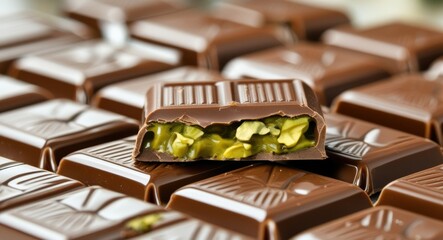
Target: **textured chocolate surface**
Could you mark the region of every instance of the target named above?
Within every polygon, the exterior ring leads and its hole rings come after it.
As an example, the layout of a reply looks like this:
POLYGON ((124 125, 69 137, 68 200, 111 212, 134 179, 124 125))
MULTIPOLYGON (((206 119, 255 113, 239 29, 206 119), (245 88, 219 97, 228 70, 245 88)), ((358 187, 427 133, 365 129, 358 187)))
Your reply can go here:
POLYGON ((389 205, 432 217, 438 219, 443 220, 443 165, 442 165, 424 170, 399 179, 393 182, 384 188, 376 205, 389 205))
POLYGON ((234 163, 203 162, 193 163, 147 163, 135 161, 131 159, 131 154, 135 144, 135 136, 107 143, 78 151, 67 156, 61 161, 58 173, 78 180, 87 185, 97 185, 160 205, 165 205, 169 200, 171 194, 179 188, 185 185, 220 174, 245 165, 246 164, 234 163))
POLYGON ((84 26, 63 18, 34 13, 35 12, 24 12, 0 17, 0 30, 2 33, 0 37, 0 73, 6 73, 10 65, 13 61, 26 54, 66 45, 92 37, 92 33, 84 26))
POLYGON ((231 14, 223 16, 231 20, 258 27, 262 27, 268 24, 275 24, 279 25, 284 29, 288 29, 292 34, 292 40, 302 39, 318 40, 323 32, 329 28, 342 24, 349 23, 349 20, 345 14, 338 11, 300 4, 293 1, 283 0, 270 1, 266 0, 232 0, 221 2, 220 7, 231 14))
POLYGON ((52 97, 50 93, 34 85, 19 81, 9 77, 0 75, 0 112, 2 112, 32 104, 44 101, 52 97))
POLYGON ((146 126, 151 122, 181 122, 191 125, 197 125, 204 128, 214 124, 221 124, 225 125, 244 120, 260 119, 276 115, 292 117, 301 116, 310 116, 316 123, 315 134, 316 146, 294 152, 280 155, 262 152, 242 160, 277 160, 322 159, 326 157, 324 149, 325 125, 320 106, 313 91, 306 84, 299 80, 285 80, 279 81, 267 80, 240 80, 236 81, 203 82, 193 83, 180 82, 159 84, 148 91, 144 115, 144 126, 140 129, 133 155, 136 160, 143 161, 175 161, 173 156, 152 151, 142 147, 143 138, 147 131, 146 126))
POLYGON ((272 164, 265 165, 253 165, 186 186, 175 192, 171 198, 168 208, 174 209, 223 227, 236 231, 255 238, 286 239, 301 231, 313 226, 371 206, 369 199, 363 191, 357 187, 343 182, 298 170, 272 164))
POLYGON ((178 52, 172 49, 150 45, 139 42, 132 42, 126 45, 119 47, 100 41, 90 41, 72 46, 24 58, 16 62, 10 72, 10 74, 18 79, 38 85, 45 88, 53 93, 55 97, 67 98, 84 103, 89 102, 96 90, 109 84, 139 76, 172 68, 180 63, 180 56, 178 52))
POLYGON ((0 157, 0 211, 16 206, 59 194, 82 186, 82 184, 78 182, 68 178, 18 162, 6 158, 0 157))
POLYGON ((294 240, 317 239, 353 239, 357 240, 370 239, 412 239, 435 240, 443 238, 443 223, 434 219, 392 207, 374 207, 342 218, 309 230, 292 238, 294 240))
POLYGON ((182 81, 187 82, 200 81, 221 80, 222 78, 219 74, 205 69, 192 67, 183 67, 179 68, 127 81, 111 85, 102 89, 102 90, 97 93, 92 104, 98 107, 130 117, 140 121, 142 117, 143 106, 145 103, 147 90, 152 87, 157 83, 161 82, 182 81))
POLYGON ((105 111, 92 108, 86 105, 76 103, 66 100, 52 100, 49 101, 14 110, 0 114, 0 155, 21 162, 34 166, 55 171, 61 158, 71 152, 87 147, 108 141, 114 140, 134 134, 137 130, 136 122, 123 116, 105 111))
POLYGON ((402 23, 393 23, 368 29, 354 29, 350 27, 331 29, 326 32, 323 37, 324 42, 328 44, 371 54, 385 59, 385 63, 391 66, 394 72, 423 70, 427 69, 434 60, 443 54, 443 32, 441 32, 423 27, 404 24, 402 23))
POLYGON ((338 97, 332 109, 333 111, 358 118, 427 138, 435 141, 443 145, 442 127, 443 119, 443 81, 429 81, 419 74, 406 74, 397 76, 385 81, 349 90, 338 97))
POLYGON ((371 195, 379 191, 390 182, 407 175, 424 169, 438 165, 443 163, 443 156, 440 150, 440 146, 426 139, 353 118, 338 114, 330 113, 324 115, 327 127, 325 144, 328 157, 327 161, 315 162, 312 161, 296 163, 295 166, 314 172, 341 180, 357 185, 371 195))
POLYGON ((126 221, 138 216, 152 213, 163 212, 164 210, 158 207, 124 195, 98 187, 89 187, 25 205, 0 213, 0 232, 7 231, 11 232, 11 228, 19 231, 22 233, 11 234, 10 239, 19 239, 24 235, 31 239, 115 239, 120 237, 121 231, 126 221))
POLYGON ((345 90, 358 86, 373 82, 389 76, 388 70, 373 57, 363 54, 321 44, 305 43, 297 43, 297 44, 285 47, 271 49, 237 58, 231 61, 226 67, 223 72, 225 77, 234 79, 243 78, 270 79, 284 79, 291 78, 300 79, 307 83, 315 92, 321 104, 326 105, 330 105, 333 99, 339 94, 345 90))
POLYGON ((189 10, 152 18, 135 22, 131 27, 131 35, 139 39, 179 49, 183 54, 185 65, 196 65, 217 70, 222 68, 229 60, 241 55, 260 50, 281 45, 282 44, 276 37, 274 33, 271 29, 264 29, 252 27, 225 20, 215 18, 204 12, 193 10, 189 10))

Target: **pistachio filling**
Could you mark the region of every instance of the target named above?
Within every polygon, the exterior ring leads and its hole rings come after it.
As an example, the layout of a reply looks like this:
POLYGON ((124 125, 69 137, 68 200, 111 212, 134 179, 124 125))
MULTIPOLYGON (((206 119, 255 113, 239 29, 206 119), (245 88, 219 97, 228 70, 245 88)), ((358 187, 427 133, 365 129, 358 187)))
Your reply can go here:
POLYGON ((159 152, 168 153, 178 158, 185 159, 191 159, 207 158, 220 160, 245 158, 261 152, 280 154, 290 153, 299 150, 315 146, 315 121, 311 118, 307 116, 294 118, 278 116, 272 116, 263 119, 250 121, 244 121, 232 124, 227 126, 223 125, 212 125, 205 128, 193 125, 188 125, 179 122, 169 123, 165 123, 153 122, 147 126, 147 132, 144 137, 144 146, 151 149, 159 152))
POLYGON ((151 230, 153 225, 157 223, 157 222, 161 220, 161 215, 159 214, 152 214, 140 217, 131 220, 126 224, 126 228, 132 231, 139 233, 143 233, 147 232, 151 230))

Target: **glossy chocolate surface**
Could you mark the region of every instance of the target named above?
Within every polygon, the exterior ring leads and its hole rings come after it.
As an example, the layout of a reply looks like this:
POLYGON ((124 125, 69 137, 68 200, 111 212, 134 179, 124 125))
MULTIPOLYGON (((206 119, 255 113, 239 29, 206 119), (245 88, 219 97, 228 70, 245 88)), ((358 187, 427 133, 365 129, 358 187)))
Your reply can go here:
POLYGON ((20 59, 11 70, 10 74, 18 79, 38 85, 50 91, 56 97, 72 99, 84 103, 89 102, 95 92, 99 89, 109 84, 139 76, 172 68, 181 62, 179 53, 175 50, 135 41, 123 46, 116 46, 100 41, 89 41, 57 50, 20 59))
POLYGON ((53 100, 10 111, 0 114, 0 156, 5 157, 34 166, 54 171, 62 157, 72 152, 86 147, 132 135, 137 131, 137 126, 136 122, 125 117, 102 110, 92 108, 86 105, 75 103, 68 100, 53 100))
POLYGON ((153 87, 156 83, 163 82, 182 81, 186 82, 219 80, 223 79, 218 73, 201 68, 189 67, 182 67, 180 68, 174 69, 151 75, 111 85, 100 90, 96 95, 92 103, 94 106, 124 115, 140 121, 142 117, 143 108, 146 98, 146 94, 149 88, 153 87))
POLYGON ((399 130, 420 136, 433 140, 443 145, 442 127, 443 119, 443 81, 432 81, 425 79, 421 74, 406 74, 396 76, 388 80, 350 90, 344 93, 337 98, 332 110, 336 112, 351 116, 399 130))
POLYGON ((78 42, 92 37, 92 33, 84 26, 70 20, 65 19, 53 16, 47 16, 43 14, 39 14, 32 12, 24 12, 0 17, 0 32, 2 33, 0 37, 0 73, 6 73, 9 67, 13 61, 27 54, 78 42))
POLYGON ((434 60, 443 54, 443 32, 418 26, 409 25, 402 23, 392 23, 368 29, 354 29, 350 27, 345 27, 327 30, 322 39, 328 44, 349 49, 374 55, 382 58, 390 66, 394 72, 411 71, 423 70, 427 69, 434 60))
POLYGON ((234 163, 203 162, 193 163, 148 163, 135 161, 131 159, 131 154, 135 144, 135 136, 103 144, 75 152, 63 158, 60 164, 58 174, 70 177, 78 180, 87 185, 97 185, 141 199, 150 202, 160 205, 165 205, 169 200, 171 194, 180 187, 201 180, 244 166, 246 164, 234 163))
POLYGON ((21 163, 8 159, 0 157, 0 211, 13 207, 62 193, 81 187, 82 184, 71 179, 43 170, 21 163))
POLYGON ((189 10, 152 18, 135 22, 131 27, 131 35, 142 40, 178 49, 183 53, 184 65, 195 65, 211 69, 218 70, 222 68, 228 61, 238 56, 260 50, 281 45, 282 44, 271 29, 256 28, 225 20, 213 17, 208 13, 195 10, 189 10))
POLYGON ((8 239, 20 239, 20 237, 31 239, 115 239, 120 237, 121 231, 126 221, 135 217, 142 215, 154 213, 163 212, 164 210, 156 206, 106 189, 95 187, 89 187, 63 194, 8 210, 0 213, 0 232, 7 231, 14 229, 21 232, 11 233, 8 239))
POLYGON ((227 125, 237 121, 260 119, 276 115, 292 117, 301 116, 309 116, 315 121, 316 125, 314 130, 316 145, 313 147, 286 154, 275 154, 263 152, 241 160, 266 160, 275 161, 279 160, 322 159, 326 157, 324 149, 325 125, 320 106, 313 91, 306 84, 299 80, 285 80, 279 81, 267 80, 240 80, 236 81, 202 82, 194 83, 180 82, 159 84, 148 91, 144 115, 145 119, 143 125, 138 134, 137 140, 133 155, 134 159, 141 161, 178 161, 169 154, 156 152, 142 147, 143 139, 147 131, 146 127, 151 122, 180 122, 190 125, 197 125, 204 128, 214 124, 227 125))
POLYGON ((294 1, 284 0, 230 0, 221 2, 219 7, 223 9, 227 12, 232 12, 227 16, 223 16, 230 20, 257 27, 262 27, 268 24, 277 24, 283 28, 291 31, 293 40, 301 39, 318 40, 323 32, 329 28, 342 24, 349 23, 349 19, 345 14, 338 11, 323 8, 300 4, 294 1))
POLYGON ((391 207, 374 207, 342 218, 309 230, 290 239, 293 240, 318 239, 353 239, 357 240, 370 239, 412 239, 435 240, 443 238, 443 222, 407 211, 391 207))
POLYGON ((262 51, 263 52, 254 53, 234 59, 227 65, 223 72, 227 78, 285 79, 291 78, 300 79, 307 83, 315 92, 319 100, 322 105, 330 105, 333 99, 342 92, 348 89, 373 82, 389 76, 387 69, 371 56, 321 44, 308 43, 304 42, 294 45, 262 51))
POLYGON ((269 163, 261 165, 253 165, 186 186, 175 192, 171 198, 168 208, 174 209, 223 227, 233 230, 258 239, 262 239, 266 237, 270 239, 286 239, 301 231, 319 224, 354 212, 372 206, 368 197, 361 189, 352 185, 318 175, 269 163))
POLYGON ((44 101, 52 97, 50 93, 34 85, 19 81, 9 77, 0 75, 0 112, 2 112, 44 101))
POLYGON ((324 115, 327 127, 325 144, 328 157, 327 161, 315 162, 311 161, 301 162, 294 166, 354 184, 360 187, 370 195, 378 192, 385 186, 392 181, 409 174, 423 170, 443 163, 443 156, 441 153, 440 146, 426 139, 353 118, 338 114, 330 113, 324 115))
POLYGON ((389 205, 432 217, 438 219, 443 220, 443 164, 435 167, 424 170, 399 179, 393 182, 384 188, 377 203, 378 206, 383 205, 389 205))

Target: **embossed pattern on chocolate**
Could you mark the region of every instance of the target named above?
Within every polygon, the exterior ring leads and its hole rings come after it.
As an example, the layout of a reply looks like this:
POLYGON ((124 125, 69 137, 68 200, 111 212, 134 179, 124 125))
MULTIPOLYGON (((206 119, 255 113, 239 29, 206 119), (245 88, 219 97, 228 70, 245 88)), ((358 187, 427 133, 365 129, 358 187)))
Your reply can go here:
POLYGON ((342 218, 309 230, 290 239, 293 240, 316 239, 353 239, 357 240, 370 239, 419 239, 430 240, 443 238, 443 223, 439 221, 420 215, 410 212, 391 207, 374 207, 342 218))
POLYGON ((0 157, 0 209, 1 211, 9 208, 40 199, 72 190, 82 186, 80 183, 71 179, 43 170, 18 162, 13 161, 2 157, 0 157))
POLYGON ((135 121, 116 114, 92 108, 86 105, 76 103, 66 100, 52 100, 46 102, 18 109, 0 114, 0 152, 2 156, 6 157, 38 167, 55 171, 61 158, 71 152, 85 147, 134 134, 137 128, 135 121))
POLYGON ((268 237, 285 239, 300 231, 327 221, 372 206, 366 194, 357 187, 335 180, 310 173, 273 164, 254 165, 201 181, 184 187, 175 192, 171 198, 168 208, 174 209, 215 224, 247 235, 256 238, 268 237))
POLYGON ((18 79, 38 85, 50 91, 54 96, 62 98, 67 98, 84 103, 89 102, 96 91, 106 85, 127 79, 172 68, 180 63, 180 57, 178 52, 172 49, 156 46, 134 41, 122 46, 114 46, 108 43, 101 41, 95 40, 40 54, 23 58, 16 62, 13 68, 11 69, 10 74, 18 79))
POLYGON ((285 47, 272 49, 239 57, 231 61, 226 67, 223 72, 226 77, 234 79, 243 78, 270 79, 280 79, 291 78, 300 79, 307 83, 315 92, 321 104, 326 105, 330 105, 333 99, 339 94, 345 90, 355 87, 373 82, 389 76, 388 72, 383 65, 378 63, 375 58, 359 53, 321 44, 305 43, 296 43, 298 44, 285 47))

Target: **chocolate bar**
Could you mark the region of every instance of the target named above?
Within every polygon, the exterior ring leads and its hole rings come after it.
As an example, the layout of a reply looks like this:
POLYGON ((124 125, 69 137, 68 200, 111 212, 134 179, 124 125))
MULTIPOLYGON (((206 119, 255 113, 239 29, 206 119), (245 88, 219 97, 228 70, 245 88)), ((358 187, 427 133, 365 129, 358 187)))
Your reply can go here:
POLYGON ((300 168, 357 185, 371 195, 378 192, 389 183, 399 178, 443 163, 443 156, 441 153, 440 146, 429 140, 385 127, 338 114, 330 113, 325 113, 324 115, 327 127, 325 145, 328 158, 326 161, 301 161, 290 165, 295 167, 300 168))
POLYGON ((200 81, 221 80, 222 78, 218 73, 204 69, 192 67, 188 66, 189 67, 182 67, 147 76, 142 77, 135 79, 114 84, 104 88, 97 93, 92 101, 92 105, 123 115, 130 117, 139 121, 141 120, 142 112, 145 101, 147 90, 157 83, 161 82, 176 81, 186 81, 184 82, 200 81))
POLYGON ((0 211, 5 210, 20 205, 63 193, 81 187, 81 183, 65 177, 21 163, 8 159, 0 157, 0 211))
POLYGON ((443 223, 434 219, 392 207, 374 207, 342 218, 337 220, 306 231, 290 239, 292 240, 321 239, 413 239, 434 240, 443 238, 443 223))
POLYGON ((225 77, 234 79, 243 78, 270 79, 284 79, 291 78, 300 79, 307 83, 315 92, 319 100, 322 105, 330 105, 333 99, 345 90, 376 81, 385 78, 389 76, 388 70, 374 58, 365 54, 358 53, 334 47, 321 44, 307 43, 298 43, 295 45, 272 49, 240 57, 233 60, 226 66, 223 72, 225 77))
POLYGON ((23 58, 17 61, 10 71, 10 75, 16 78, 42 87, 50 91, 55 97, 71 99, 80 102, 85 103, 89 102, 95 92, 99 89, 109 84, 143 75, 173 68, 180 63, 180 54, 175 50, 143 43, 139 42, 132 42, 126 45, 119 47, 100 41, 90 41, 61 49, 23 58))
POLYGON ((281 45, 283 45, 272 29, 268 29, 256 28, 213 17, 208 13, 195 10, 188 10, 138 21, 131 25, 130 30, 132 36, 138 39, 149 42, 175 48, 181 51, 183 55, 183 60, 185 65, 193 65, 216 70, 222 69, 225 64, 230 60, 238 56, 260 50, 281 45))
POLYGON ((124 1, 104 0, 69 0, 65 2, 63 11, 70 17, 86 24, 98 32, 102 32, 104 36, 108 35, 105 31, 109 31, 109 25, 126 25, 136 20, 145 19, 151 17, 170 13, 185 8, 186 6, 178 1, 158 0, 153 1, 139 0, 124 1))
POLYGON ((328 44, 370 54, 381 58, 387 65, 391 66, 393 72, 426 70, 434 60, 443 54, 443 32, 420 26, 416 26, 399 23, 392 23, 367 29, 356 29, 349 27, 340 27, 326 31, 323 37, 323 41, 328 44))
POLYGON ((105 111, 92 108, 86 105, 76 103, 66 100, 53 100, 6 112, 0 114, 0 155, 8 158, 34 166, 53 171, 57 169, 58 164, 62 157, 74 151, 101 143, 118 139, 135 134, 138 128, 136 122, 126 117, 105 111))
POLYGON ((379 200, 376 204, 379 206, 387 205, 396 207, 411 211, 437 219, 443 220, 443 197, 442 193, 443 179, 443 164, 435 167, 424 170, 396 180, 384 188, 380 196, 379 200))
POLYGON ((62 159, 57 173, 80 181, 87 185, 99 185, 108 189, 123 193, 127 195, 160 205, 166 205, 172 193, 182 186, 244 166, 246 164, 205 162, 191 163, 148 163, 133 161, 131 157, 135 142, 135 136, 99 145, 72 153, 62 159))
POLYGON ((346 92, 339 96, 332 108, 333 111, 382 125, 427 138, 433 140, 443 146, 442 126, 443 102, 443 81, 432 81, 426 80, 421 74, 408 74, 397 76, 385 81, 353 89, 346 92))
POLYGON ((334 10, 311 6, 298 3, 293 1, 283 0, 272 1, 264 0, 231 0, 227 1, 221 1, 218 5, 219 9, 223 9, 217 16, 226 18, 230 20, 257 27, 262 27, 268 25, 277 25, 287 31, 291 37, 292 42, 302 39, 307 39, 313 41, 317 41, 325 30, 341 24, 346 24, 350 22, 348 17, 344 13, 334 10), (228 12, 231 14, 226 14, 228 12))
POLYGON ((268 164, 250 166, 230 172, 186 186, 178 190, 172 195, 171 200, 167 207, 173 209, 214 224, 246 235, 258 239, 286 239, 303 230, 328 221, 372 206, 368 196, 359 188, 346 183, 314 174, 270 163, 268 164))
POLYGON ((19 81, 9 77, 0 75, 0 113, 6 111, 44 101, 52 97, 50 93, 45 90, 34 85, 19 81))
POLYGON ((141 161, 190 161, 202 159, 207 160, 279 160, 322 159, 326 157, 324 149, 325 127, 320 106, 313 91, 306 84, 299 80, 268 81, 264 80, 241 80, 237 81, 201 82, 195 83, 183 82, 159 84, 148 91, 144 115, 144 122, 139 132, 133 155, 134 159, 141 161))
POLYGON ((38 14, 34 12, 24 12, 0 17, 0 32, 2 33, 0 37, 0 73, 6 73, 9 67, 13 61, 27 54, 71 44, 77 42, 93 37, 93 33, 89 29, 82 25, 67 19, 53 16, 49 16, 42 14, 38 14))

